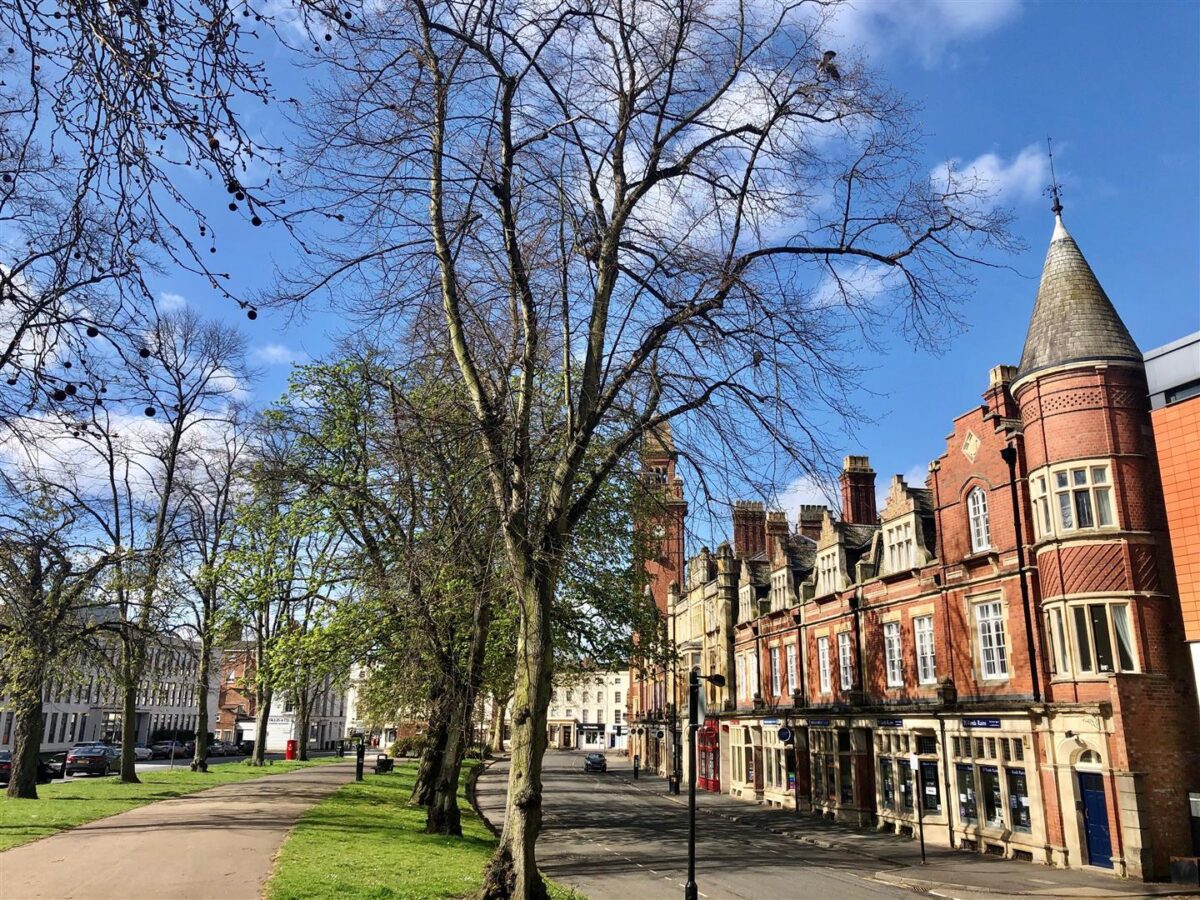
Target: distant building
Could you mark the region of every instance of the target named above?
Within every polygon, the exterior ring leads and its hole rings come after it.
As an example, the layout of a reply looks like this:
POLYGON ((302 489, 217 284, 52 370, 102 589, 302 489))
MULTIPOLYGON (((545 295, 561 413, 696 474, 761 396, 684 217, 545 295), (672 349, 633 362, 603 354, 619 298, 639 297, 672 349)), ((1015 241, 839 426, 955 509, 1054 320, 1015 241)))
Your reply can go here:
POLYGON ((629 734, 629 725, 626 719, 626 706, 629 694, 629 670, 598 670, 589 672, 556 674, 552 687, 548 718, 548 740, 551 747, 563 749, 606 750, 626 750, 629 734))
MULTIPOLYGON (((233 742, 254 741, 257 734, 256 709, 253 686, 255 667, 253 648, 248 642, 238 642, 223 652, 219 691, 219 715, 217 719, 216 738, 233 742)), ((310 750, 332 749, 338 741, 346 738, 346 716, 347 690, 343 683, 327 676, 317 688, 309 721, 307 741, 310 750)), ((266 750, 270 752, 285 752, 289 740, 303 741, 304 736, 298 733, 300 719, 293 696, 283 690, 275 690, 267 723, 266 750)))
POLYGON ((1200 695, 1200 331, 1145 353, 1145 362, 1151 405, 1151 414, 1169 529, 1175 576, 1197 692, 1200 695))
MULTIPOLYGON (((53 675, 44 691, 42 752, 67 750, 75 743, 100 740, 116 743, 121 741, 123 717, 122 696, 116 680, 101 666, 84 664, 77 675, 53 675)), ((167 638, 162 640, 150 650, 147 672, 137 696, 136 713, 136 744, 145 745, 156 739, 168 738, 173 734, 194 732, 197 720, 197 687, 198 645, 191 641, 167 638)), ((11 749, 14 742, 14 713, 0 702, 0 749, 11 749)), ((216 722, 218 691, 214 684, 208 695, 209 722, 216 722)), ((70 667, 63 667, 58 671, 69 671, 70 667)))

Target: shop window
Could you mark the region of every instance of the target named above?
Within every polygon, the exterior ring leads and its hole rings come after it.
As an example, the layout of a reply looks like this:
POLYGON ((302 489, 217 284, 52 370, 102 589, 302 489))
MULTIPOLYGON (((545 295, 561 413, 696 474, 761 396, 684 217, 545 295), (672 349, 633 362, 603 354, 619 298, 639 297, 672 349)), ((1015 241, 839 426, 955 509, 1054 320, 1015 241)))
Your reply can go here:
POLYGON ((901 805, 903 811, 911 813, 914 808, 913 783, 913 773, 907 760, 901 760, 899 766, 901 805))
POLYGON ((881 801, 884 808, 892 811, 895 807, 894 761, 889 757, 881 757, 879 763, 881 794, 881 801))
POLYGON ((935 755, 937 751, 936 737, 932 735, 926 735, 918 734, 916 737, 916 753, 923 755, 935 755))
POLYGON ((923 760, 919 762, 924 811, 930 813, 940 813, 941 809, 940 784, 938 770, 938 764, 936 760, 923 760))
POLYGON ((968 824, 978 824, 978 815, 973 766, 960 764, 956 766, 959 807, 959 821, 968 824))
POLYGON ((1025 769, 1006 769, 1012 826, 1015 831, 1031 832, 1031 813, 1028 795, 1028 789, 1025 769))
POLYGON ((825 767, 827 787, 827 798, 831 801, 835 800, 837 796, 836 783, 837 774, 831 758, 827 758, 825 767))
POLYGON ((840 798, 842 804, 853 804, 852 756, 844 754, 839 757, 839 772, 841 785, 840 798))
POLYGON ((1005 679, 1008 675, 1005 633, 1004 629, 1003 604, 999 601, 979 603, 975 608, 979 643, 981 673, 984 679, 1005 679))
POLYGON ((890 622, 883 625, 883 630, 886 670, 886 679, 888 687, 898 687, 903 685, 903 679, 901 663, 901 643, 900 626, 898 622, 890 622))
POLYGON ((980 487, 976 487, 968 493, 967 502, 969 519, 971 547, 972 551, 977 553, 989 549, 991 545, 987 501, 987 493, 980 487))
POLYGON ((841 753, 847 753, 851 751, 851 736, 849 731, 845 729, 840 729, 837 733, 837 739, 838 751, 841 753))
POLYGON ((984 804, 984 824, 991 827, 1004 828, 1004 810, 1001 795, 1001 785, 997 766, 979 766, 980 782, 980 788, 984 804))

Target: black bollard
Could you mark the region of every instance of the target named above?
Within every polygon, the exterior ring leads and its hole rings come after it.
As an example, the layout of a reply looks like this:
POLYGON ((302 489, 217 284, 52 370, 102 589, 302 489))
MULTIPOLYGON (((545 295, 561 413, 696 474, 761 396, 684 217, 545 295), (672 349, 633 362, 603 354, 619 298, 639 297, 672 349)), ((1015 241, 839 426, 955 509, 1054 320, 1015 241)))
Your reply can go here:
POLYGON ((634 755, 633 762, 633 776, 634 780, 638 780, 639 776, 640 755, 634 755))
POLYGON ((356 757, 356 781, 363 781, 364 777, 365 741, 360 741, 357 746, 356 757))

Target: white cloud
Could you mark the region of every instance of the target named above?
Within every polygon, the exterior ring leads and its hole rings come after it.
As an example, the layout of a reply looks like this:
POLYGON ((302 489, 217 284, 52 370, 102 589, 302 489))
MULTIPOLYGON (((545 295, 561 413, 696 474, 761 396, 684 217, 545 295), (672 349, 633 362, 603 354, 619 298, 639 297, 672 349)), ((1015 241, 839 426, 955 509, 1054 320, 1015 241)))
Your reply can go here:
POLYGON ((915 56, 925 68, 933 68, 947 59, 947 53, 954 44, 979 38, 1006 25, 1021 14, 1022 0, 869 0, 855 0, 852 4, 841 8, 834 17, 830 32, 841 36, 849 47, 859 47, 871 55, 885 56, 896 53, 915 56))
POLYGON ((254 357, 259 361, 269 365, 292 364, 302 362, 307 356, 301 351, 293 350, 280 343, 270 343, 259 347, 254 350, 254 357))
POLYGON ((184 307, 187 303, 186 298, 180 294, 171 292, 163 292, 159 295, 158 306, 160 311, 167 312, 178 310, 184 307))
POLYGON ((778 506, 788 514, 789 522, 794 523, 798 520, 801 505, 820 505, 836 508, 840 503, 840 491, 836 485, 806 474, 794 479, 778 496, 778 506))
POLYGON ((997 153, 985 153, 965 164, 960 158, 953 158, 935 167, 930 176, 936 190, 945 190, 948 184, 956 183, 965 186, 976 185, 990 194, 989 203, 1017 204, 1037 200, 1050 182, 1048 159, 1041 145, 1031 144, 1007 161, 997 153))

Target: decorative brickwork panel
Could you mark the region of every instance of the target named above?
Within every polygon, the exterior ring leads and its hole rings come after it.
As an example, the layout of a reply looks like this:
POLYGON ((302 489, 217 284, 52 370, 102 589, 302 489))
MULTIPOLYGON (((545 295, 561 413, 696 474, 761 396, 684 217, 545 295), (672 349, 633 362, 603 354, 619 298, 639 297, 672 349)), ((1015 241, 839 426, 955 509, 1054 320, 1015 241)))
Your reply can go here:
POLYGON ((1089 544, 1063 547, 1060 551, 1063 576, 1063 593, 1067 595, 1127 590, 1129 586, 1125 576, 1120 544, 1089 544))
POLYGON ((1153 548, 1143 545, 1131 545, 1129 549, 1130 563, 1133 579, 1134 589, 1139 591, 1156 592, 1161 590, 1161 582, 1159 576, 1156 554, 1153 548))

